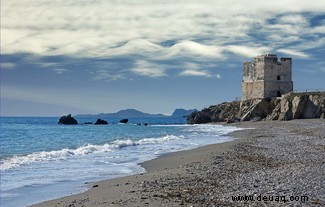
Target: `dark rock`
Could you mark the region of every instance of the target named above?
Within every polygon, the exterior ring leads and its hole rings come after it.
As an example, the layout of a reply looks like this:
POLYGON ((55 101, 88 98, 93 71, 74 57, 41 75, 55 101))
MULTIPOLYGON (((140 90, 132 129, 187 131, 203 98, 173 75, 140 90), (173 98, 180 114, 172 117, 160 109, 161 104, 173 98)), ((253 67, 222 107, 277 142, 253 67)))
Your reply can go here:
POLYGON ((249 121, 256 122, 261 121, 263 119, 260 117, 255 117, 249 121))
POLYGON ((144 126, 148 126, 148 123, 145 123, 144 126))
POLYGON ((189 124, 200 124, 214 122, 223 122, 232 120, 234 121, 238 120, 238 114, 240 110, 240 103, 239 101, 235 101, 233 102, 228 102, 230 103, 225 102, 220 104, 211 106, 208 108, 203 109, 202 111, 194 112, 188 116, 187 120, 189 124))
POLYGON ((70 115, 60 117, 58 124, 69 125, 77 125, 78 123, 76 119, 71 116, 71 114, 68 114, 70 115))
POLYGON ((233 123, 235 122, 231 119, 227 119, 226 118, 225 123, 233 123))
POLYGON ((128 123, 128 119, 123 119, 118 122, 123 123, 125 124, 128 123))
POLYGON ((200 124, 212 122, 211 120, 212 114, 212 112, 208 109, 203 109, 202 111, 194 112, 187 117, 187 120, 189 124, 200 124))
POLYGON ((323 118, 325 115, 325 92, 310 92, 308 93, 289 93, 284 95, 280 98, 267 99, 252 99, 241 102, 236 101, 232 102, 225 102, 217 105, 213 105, 208 108, 206 108, 201 111, 195 112, 188 116, 187 120, 189 124, 198 124, 214 122, 224 122, 231 123, 239 120, 244 121, 278 120, 306 119, 315 118, 323 118))
POLYGON ((97 125, 106 125, 109 123, 106 121, 101 119, 97 119, 96 123, 94 124, 97 125))
POLYGON ((249 121, 255 119, 256 122, 256 119, 254 118, 258 117, 261 119, 262 119, 268 116, 267 115, 272 113, 273 109, 271 99, 252 99, 250 100, 242 101, 240 109, 241 117, 241 121, 249 121))
POLYGON ((229 118, 226 118, 225 121, 227 123, 233 123, 241 121, 240 120, 240 119, 234 116, 233 116, 229 118))

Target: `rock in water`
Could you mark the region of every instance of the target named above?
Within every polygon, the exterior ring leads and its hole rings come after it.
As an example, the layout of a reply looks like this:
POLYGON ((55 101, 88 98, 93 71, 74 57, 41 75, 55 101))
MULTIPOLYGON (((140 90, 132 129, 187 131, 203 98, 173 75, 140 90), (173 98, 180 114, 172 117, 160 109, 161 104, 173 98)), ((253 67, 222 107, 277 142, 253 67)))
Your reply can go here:
POLYGON ((69 125, 77 125, 78 123, 76 119, 71 116, 71 114, 68 114, 70 115, 60 117, 58 124, 69 125))
POLYGON ((123 123, 125 124, 128 123, 128 119, 123 119, 118 122, 123 123))
POLYGON ((97 122, 96 120, 95 125, 106 125, 109 123, 106 121, 101 119, 97 119, 97 122))

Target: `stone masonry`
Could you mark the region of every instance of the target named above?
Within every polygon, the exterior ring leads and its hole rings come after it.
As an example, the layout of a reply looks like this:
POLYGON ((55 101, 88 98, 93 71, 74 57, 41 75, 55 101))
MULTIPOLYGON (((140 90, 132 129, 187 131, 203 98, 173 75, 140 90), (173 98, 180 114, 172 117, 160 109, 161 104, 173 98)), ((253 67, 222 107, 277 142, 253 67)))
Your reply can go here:
POLYGON ((293 91, 292 72, 292 58, 281 58, 278 60, 277 56, 273 54, 267 54, 255 57, 252 62, 245 62, 243 65, 242 95, 242 101, 250 99, 262 98, 266 98, 281 97, 281 95, 293 91))

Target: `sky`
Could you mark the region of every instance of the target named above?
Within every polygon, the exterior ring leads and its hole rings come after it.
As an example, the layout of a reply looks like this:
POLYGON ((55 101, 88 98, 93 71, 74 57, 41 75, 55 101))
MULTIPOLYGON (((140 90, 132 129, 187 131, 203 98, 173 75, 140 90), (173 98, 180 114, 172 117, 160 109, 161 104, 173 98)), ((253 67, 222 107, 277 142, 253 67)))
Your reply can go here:
POLYGON ((200 109, 226 101, 231 101, 241 96, 242 67, 243 62, 252 61, 256 55, 267 54, 276 54, 280 57, 292 57, 294 90, 309 89, 325 89, 325 0, 285 0, 265 1, 255 0, 38 0, 1 0, 1 116, 59 116, 64 114, 101 113, 115 112, 122 109, 133 108, 150 113, 171 114, 175 108, 200 109))

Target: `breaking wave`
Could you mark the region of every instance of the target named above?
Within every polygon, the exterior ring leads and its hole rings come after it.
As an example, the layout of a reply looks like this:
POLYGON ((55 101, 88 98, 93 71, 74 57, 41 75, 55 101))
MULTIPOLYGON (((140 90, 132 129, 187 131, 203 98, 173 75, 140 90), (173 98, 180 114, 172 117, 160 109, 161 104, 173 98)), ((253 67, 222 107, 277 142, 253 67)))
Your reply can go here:
POLYGON ((166 136, 158 138, 145 138, 138 140, 133 140, 129 139, 125 140, 116 140, 110 143, 104 144, 105 145, 100 145, 86 144, 78 148, 74 149, 64 149, 53 151, 48 151, 36 152, 26 155, 22 155, 16 156, 9 158, 2 159, 0 169, 1 171, 5 171, 13 168, 38 162, 49 161, 60 160, 97 153, 103 153, 115 150, 122 148, 140 145, 146 145, 162 143, 167 142, 174 140, 181 139, 185 139, 185 136, 166 135, 166 136))

